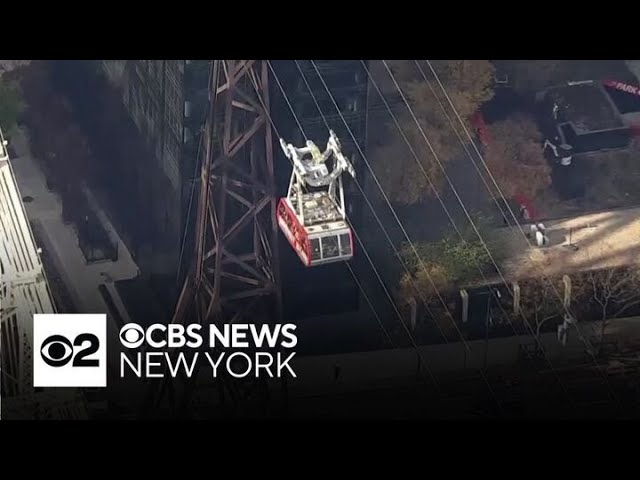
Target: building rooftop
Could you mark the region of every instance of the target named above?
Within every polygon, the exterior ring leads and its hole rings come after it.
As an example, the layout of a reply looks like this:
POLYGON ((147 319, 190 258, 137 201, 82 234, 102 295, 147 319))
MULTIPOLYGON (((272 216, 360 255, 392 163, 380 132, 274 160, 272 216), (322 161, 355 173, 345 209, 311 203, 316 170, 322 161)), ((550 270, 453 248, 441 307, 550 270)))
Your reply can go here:
MULTIPOLYGON (((509 279, 543 275, 554 276, 579 271, 618 267, 640 263, 640 207, 612 210, 577 216, 572 218, 550 221, 545 224, 549 245, 541 248, 534 245, 531 240, 526 241, 519 229, 506 227, 496 230, 496 236, 500 238, 506 260, 502 262, 501 271, 509 279)), ((523 229, 526 233, 529 225, 523 225, 523 229)))
POLYGON ((559 106, 558 117, 558 123, 568 122, 573 124, 577 134, 621 128, 625 126, 619 112, 600 84, 596 82, 581 82, 550 88, 546 94, 559 106))

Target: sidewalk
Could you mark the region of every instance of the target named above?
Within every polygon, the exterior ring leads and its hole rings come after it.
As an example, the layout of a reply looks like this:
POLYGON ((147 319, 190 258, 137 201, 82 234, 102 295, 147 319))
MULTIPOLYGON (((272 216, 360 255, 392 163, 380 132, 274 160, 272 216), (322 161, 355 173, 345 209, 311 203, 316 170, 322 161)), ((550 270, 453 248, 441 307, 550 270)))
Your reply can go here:
MULTIPOLYGON (((139 272, 124 243, 92 197, 87 199, 106 229, 118 243, 119 256, 117 262, 107 261, 88 265, 78 243, 77 235, 73 226, 64 223, 62 215, 62 203, 57 194, 48 191, 45 177, 35 159, 31 158, 27 135, 21 128, 13 137, 12 144, 16 154, 13 163, 16 178, 22 195, 34 198, 25 205, 30 221, 39 225, 43 234, 43 247, 48 250, 56 268, 66 285, 78 312, 85 313, 108 313, 108 343, 118 342, 118 329, 99 290, 100 285, 107 283, 136 277, 139 272)), ((109 349, 116 354, 118 349, 109 349)))

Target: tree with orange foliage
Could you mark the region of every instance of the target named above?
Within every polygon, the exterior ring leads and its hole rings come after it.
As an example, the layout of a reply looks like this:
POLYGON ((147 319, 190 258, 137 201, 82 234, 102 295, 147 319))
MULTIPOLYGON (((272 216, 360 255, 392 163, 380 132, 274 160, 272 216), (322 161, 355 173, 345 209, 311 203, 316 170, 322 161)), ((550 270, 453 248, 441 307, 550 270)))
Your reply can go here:
MULTIPOLYGON (((388 118, 385 130, 377 147, 373 151, 373 167, 385 192, 392 201, 403 204, 413 204, 433 195, 434 191, 425 175, 424 170, 436 189, 440 190, 444 175, 424 137, 426 137, 444 168, 450 160, 463 152, 462 145, 442 109, 442 104, 460 133, 462 129, 441 88, 425 61, 401 60, 386 62, 394 77, 390 76, 385 66, 371 62, 370 69, 373 78, 387 100, 399 97, 398 86, 411 107, 412 113, 405 106, 395 114, 399 125, 406 136, 423 168, 421 168, 395 123, 388 118)), ((433 60, 432 64, 448 95, 466 126, 470 129, 470 118, 483 103, 491 99, 493 95, 494 68, 488 60, 457 60, 437 61, 433 60)), ((396 102, 404 106, 401 99, 396 102)))
MULTIPOLYGON (((493 139, 491 143, 486 146, 484 158, 488 167, 505 197, 510 198, 517 194, 524 195, 530 198, 534 198, 538 192, 551 184, 551 170, 543 154, 542 136, 532 118, 524 114, 515 114, 503 121, 494 123, 489 127, 493 139)), ((488 181, 489 185, 493 186, 493 182, 488 181)))

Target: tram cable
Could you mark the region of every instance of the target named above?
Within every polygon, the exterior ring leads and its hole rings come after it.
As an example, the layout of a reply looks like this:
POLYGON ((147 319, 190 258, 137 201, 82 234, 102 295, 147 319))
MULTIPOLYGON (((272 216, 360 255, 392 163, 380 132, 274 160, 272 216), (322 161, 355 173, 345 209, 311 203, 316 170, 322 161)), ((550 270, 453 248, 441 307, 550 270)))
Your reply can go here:
MULTIPOLYGON (((378 269, 373 262, 359 236, 355 228, 350 224, 356 237, 376 276, 384 290, 386 295, 390 302, 411 343, 417 354, 421 364, 428 375, 432 383, 439 395, 441 395, 441 391, 440 387, 417 344, 406 324, 392 296, 379 273, 378 269)), ((287 94, 278 78, 277 74, 274 70, 269 61, 267 61, 274 77, 287 103, 294 118, 304 137, 308 139, 305 131, 296 113, 291 104, 287 94)))
MULTIPOLYGON (((340 115, 372 177, 382 194, 389 208, 393 214, 418 260, 422 265, 428 276, 428 271, 423 260, 420 256, 388 198, 369 162, 364 154, 355 137, 351 129, 342 115, 335 99, 329 88, 313 60, 310 60, 315 70, 330 98, 335 108, 340 115)), ((458 334, 467 351, 471 351, 448 307, 432 279, 431 281, 432 285, 446 313, 455 327, 458 334)), ((500 409, 503 409, 483 370, 481 368, 479 372, 483 380, 491 395, 500 409)), ((367 202, 383 230, 385 229, 375 211, 369 202, 367 202)), ((322 115, 324 115, 318 103, 316 98, 316 105, 322 115)), ((363 198, 367 198, 366 194, 362 191, 363 198)), ((308 88, 312 91, 308 83, 305 79, 308 88)), ((393 244, 388 236, 389 243, 393 244)), ((300 69, 299 68, 301 75, 305 78, 300 69)))
MULTIPOLYGON (((374 173, 371 170, 371 168, 364 154, 358 144, 356 139, 337 106, 334 98, 323 79, 313 61, 311 61, 333 103, 346 126, 370 171, 373 177, 381 188, 374 173)), ((458 333, 466 349, 470 351, 470 349, 451 314, 446 304, 442 298, 435 284, 434 288, 442 303, 446 312, 450 318, 458 333)), ((488 389, 499 408, 502 409, 502 407, 486 377, 482 371, 479 372, 488 389)), ((382 230, 386 232, 386 230, 372 206, 364 191, 361 188, 361 193, 371 209, 374 216, 380 225, 382 230)), ((405 231, 405 235, 409 242, 411 241, 406 232, 395 211, 389 202, 388 205, 402 229, 405 231)), ((324 113, 320 107, 303 73, 301 73, 315 101, 316 105, 321 115, 324 117, 324 113)), ((395 246, 387 234, 387 239, 395 250, 395 246)), ((416 342, 415 341, 411 335, 412 342, 416 342)), ((382 193, 386 196, 383 190, 381 189, 382 193)), ((445 336, 445 342, 448 343, 448 342, 445 336)), ((418 260, 422 260, 418 255, 418 260)))
MULTIPOLYGON (((348 262, 345 262, 346 265, 358 287, 362 293, 369 307, 372 311, 378 324, 392 348, 396 348, 395 344, 391 338, 380 317, 367 294, 364 290, 362 285, 351 266, 348 262)), ((258 88, 256 79, 252 77, 252 81, 259 100, 274 131, 279 138, 282 138, 260 93, 260 89, 258 88)))
MULTIPOLYGON (((466 207, 433 147, 425 133, 399 84, 396 78, 385 60, 382 61, 396 88, 401 95, 409 111, 421 134, 438 165, 464 212, 473 229, 483 246, 502 281, 510 294, 514 295, 485 241, 468 211, 466 207)), ((572 401, 568 391, 566 388, 540 340, 534 331, 526 316, 522 313, 524 324, 535 343, 540 350, 555 376, 558 383, 567 397, 572 401)))
MULTIPOLYGON (((469 132, 457 109, 453 103, 440 78, 430 61, 426 60, 433 75, 437 81, 448 103, 454 112, 468 139, 485 169, 497 191, 523 237, 527 247, 529 246, 529 241, 523 229, 500 187, 469 132)), ((480 171, 466 145, 432 86, 425 73, 417 60, 413 60, 425 81, 429 86, 434 96, 437 100, 447 119, 451 125, 458 139, 463 146, 464 150, 481 177, 485 186, 490 193, 494 201, 502 213, 503 213, 498 201, 480 171)), ((613 391, 607 375, 597 361, 591 345, 587 342, 579 327, 577 321, 574 324, 578 333, 578 337, 585 346, 596 368, 601 374, 612 397, 619 402, 619 400, 613 391)), ((543 275, 543 279, 550 285, 556 297, 562 306, 566 315, 574 318, 572 313, 565 304, 555 285, 547 276, 543 275)), ((512 232, 515 227, 509 221, 506 215, 502 214, 512 232)), ((396 86, 400 92, 400 89, 396 81, 396 86)), ((387 65, 387 69, 392 76, 392 74, 387 65)))
MULTIPOLYGON (((434 193, 434 195, 439 202, 454 229, 461 241, 466 241, 456 224, 451 214, 442 199, 436 188, 420 161, 414 149, 398 121, 396 116, 388 105, 384 96, 373 76, 370 72, 364 61, 361 61, 365 70, 373 85, 382 100, 387 106, 388 111, 400 133, 412 154, 414 159, 418 165, 434 193)), ((509 319, 509 315, 506 311, 499 298, 496 298, 499 307, 512 328, 515 335, 518 334, 512 321, 509 319)), ((485 282, 489 283, 488 278, 475 258, 474 261, 480 274, 485 282)), ((490 293, 495 297, 497 296, 493 289, 490 293)))
MULTIPOLYGON (((403 268, 412 286, 419 296, 429 315, 434 319, 434 323, 440 334, 444 342, 448 344, 448 340, 441 327, 435 320, 435 316, 432 311, 425 297, 417 287, 405 260, 391 239, 387 229, 384 226, 358 180, 355 177, 354 183, 373 214, 388 242, 391 246, 400 264, 403 268)), ((315 104, 322 116, 326 127, 330 128, 328 120, 320 108, 315 95, 311 94, 315 104)), ((455 322, 453 323, 464 344, 466 349, 469 350, 468 346, 455 322)), ((312 92, 307 80, 299 67, 298 68, 309 91, 312 92)), ((431 276, 426 272, 433 288, 437 291, 437 288, 431 276)), ((302 128, 300 124, 298 128, 302 128)))
MULTIPOLYGON (((425 264, 407 233, 395 210, 391 204, 379 181, 346 121, 327 85, 313 61, 310 60, 331 100, 353 140, 371 175, 382 194, 390 211, 393 215, 418 261, 423 268, 432 287, 437 295, 466 349, 470 352, 470 348, 449 310, 425 264)), ((412 278, 411 273, 406 266, 401 256, 387 232, 380 219, 360 184, 356 181, 358 187, 361 194, 367 203, 378 223, 385 234, 386 238, 404 267, 407 274, 412 278)), ((434 316, 423 295, 421 299, 431 316, 441 332, 446 343, 446 337, 437 323, 434 316)), ((305 83, 310 92, 313 92, 305 76, 300 68, 297 60, 294 60, 305 83)), ((325 117, 324 113, 320 107, 315 94, 312 93, 312 98, 322 117, 325 117)), ((420 290, 414 286, 414 288, 420 295, 420 290)), ((325 124, 329 127, 328 123, 325 119, 325 124)))

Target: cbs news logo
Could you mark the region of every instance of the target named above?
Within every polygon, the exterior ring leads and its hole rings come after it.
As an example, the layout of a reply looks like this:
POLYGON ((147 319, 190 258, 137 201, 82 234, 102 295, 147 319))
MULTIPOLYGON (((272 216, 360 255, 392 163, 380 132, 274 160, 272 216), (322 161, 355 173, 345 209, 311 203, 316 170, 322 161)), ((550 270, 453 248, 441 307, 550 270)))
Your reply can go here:
POLYGON ((106 387, 106 314, 35 314, 34 319, 34 387, 106 387))

